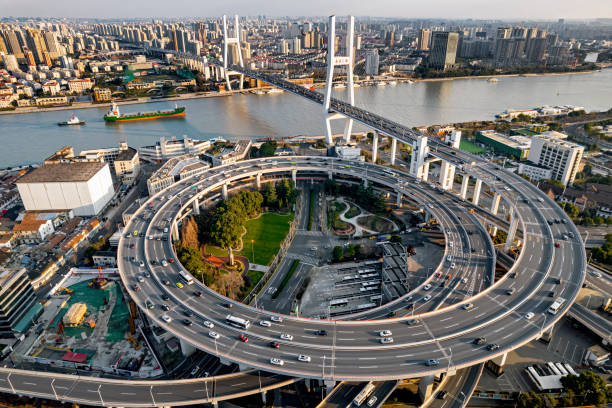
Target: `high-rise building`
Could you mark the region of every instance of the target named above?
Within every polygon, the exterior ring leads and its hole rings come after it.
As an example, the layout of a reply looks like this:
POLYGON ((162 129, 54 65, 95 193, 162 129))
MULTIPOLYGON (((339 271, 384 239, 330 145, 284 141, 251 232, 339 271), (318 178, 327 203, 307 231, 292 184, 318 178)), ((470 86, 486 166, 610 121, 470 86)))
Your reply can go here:
POLYGON ((14 55, 10 54, 4 54, 2 57, 5 68, 9 71, 18 71, 19 67, 17 59, 14 55))
POLYGON ((46 31, 44 34, 44 38, 47 49, 49 53, 49 57, 53 60, 57 59, 61 56, 58 42, 54 32, 46 31))
POLYGON ((419 35, 418 50, 423 51, 429 50, 429 42, 430 30, 428 29, 421 29, 419 35))
POLYGON ((395 33, 394 31, 390 31, 388 32, 387 32, 385 40, 385 45, 390 48, 393 48, 395 43, 395 33))
POLYGON ((8 52, 13 55, 19 60, 23 60, 24 56, 21 45, 16 32, 11 30, 8 30, 4 32, 5 43, 7 47, 8 52))
POLYGON ((455 63, 458 45, 459 37, 458 33, 443 31, 436 31, 432 33, 432 42, 431 49, 428 61, 429 65, 435 69, 446 70, 452 67, 455 63))
POLYGON ((277 48, 277 52, 285 55, 289 53, 289 48, 288 41, 285 39, 281 39, 278 44, 277 48))
POLYGON ((378 75, 379 71, 379 57, 377 49, 372 49, 367 52, 366 57, 366 62, 365 71, 366 75, 378 75))
POLYGON ((561 181, 565 186, 574 182, 584 151, 584 147, 575 143, 567 141, 550 132, 545 133, 532 137, 531 149, 528 157, 530 161, 539 166, 552 170, 552 179, 561 181))
POLYGON ((230 43, 228 46, 228 63, 231 65, 238 65, 240 61, 239 56, 238 48, 238 44, 234 43, 230 43))
POLYGON ((289 52, 293 54, 300 54, 301 52, 301 43, 300 39, 296 37, 296 38, 291 39, 289 43, 289 52))
POLYGON ((2 34, 0 30, 0 54, 7 54, 9 53, 4 40, 1 34, 2 34))
POLYGON ((46 61, 44 57, 44 53, 47 49, 42 35, 39 30, 33 29, 28 29, 26 32, 26 42, 28 47, 33 54, 37 64, 46 64, 46 61))
MULTIPOLYGON (((36 296, 25 268, 18 270, 4 270, 0 271, 0 337, 13 337, 15 329, 21 332, 26 331, 30 326, 32 321, 36 316, 30 316, 33 318, 28 322, 21 322, 36 305, 36 296)), ((42 307, 40 307, 38 312, 42 311, 42 307)))

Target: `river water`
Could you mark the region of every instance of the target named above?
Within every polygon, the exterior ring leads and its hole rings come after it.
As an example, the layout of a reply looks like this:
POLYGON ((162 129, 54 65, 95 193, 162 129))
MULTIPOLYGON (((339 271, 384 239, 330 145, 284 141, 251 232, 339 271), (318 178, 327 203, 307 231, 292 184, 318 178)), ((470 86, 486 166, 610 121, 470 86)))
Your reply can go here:
MULTIPOLYGON (((162 137, 188 137, 202 139, 222 136, 228 139, 309 135, 320 135, 324 134, 321 107, 291 94, 253 95, 249 94, 178 101, 186 107, 187 116, 183 118, 110 124, 105 123, 102 118, 107 108, 78 109, 73 112, 88 123, 81 127, 58 127, 57 122, 69 120, 71 110, 23 114, 0 115, 0 168, 23 164, 38 163, 63 145, 73 145, 77 154, 83 149, 117 146, 120 141, 127 141, 132 148, 152 144, 162 137)), ((414 126, 492 119, 494 115, 508 109, 520 109, 546 105, 570 104, 585 107, 587 111, 612 108, 612 68, 596 73, 554 76, 504 77, 496 83, 489 83, 485 78, 460 79, 449 81, 429 81, 381 87, 362 87, 355 90, 357 105, 407 125, 414 126)), ((175 103, 160 102, 121 106, 121 112, 126 113, 172 108, 175 103)), ((334 132, 341 132, 343 121, 337 121, 334 132)), ((347 90, 339 90, 336 96, 343 99, 347 90)))

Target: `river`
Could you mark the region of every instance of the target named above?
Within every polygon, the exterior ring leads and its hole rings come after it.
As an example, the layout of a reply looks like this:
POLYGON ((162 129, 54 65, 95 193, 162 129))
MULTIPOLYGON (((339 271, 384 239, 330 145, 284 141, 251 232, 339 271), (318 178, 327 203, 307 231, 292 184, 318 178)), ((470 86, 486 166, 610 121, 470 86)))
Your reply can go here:
MULTIPOLYGON (((88 123, 81 127, 59 127, 56 123, 70 119, 71 110, 22 114, 0 115, 0 168, 16 165, 38 163, 63 145, 73 145, 77 154, 83 149, 117 146, 120 141, 127 141, 132 148, 152 144, 162 137, 190 137, 203 140, 221 135, 228 139, 306 135, 322 135, 324 131, 320 106, 287 93, 268 95, 239 95, 178 101, 186 107, 187 116, 183 118, 110 124, 105 123, 102 118, 107 108, 78 109, 73 112, 88 123)), ((357 105, 407 125, 414 126, 492 119, 494 115, 507 109, 520 109, 546 105, 570 104, 585 107, 587 111, 608 109, 612 107, 612 68, 598 72, 585 74, 517 77, 501 77, 497 83, 492 83, 483 78, 460 79, 441 81, 424 81, 413 84, 404 83, 382 87, 362 87, 355 90, 357 105)), ((124 113, 171 108, 175 105, 169 101, 145 104, 121 106, 124 113)), ((336 121, 334 132, 341 132, 341 121, 336 121)), ((337 97, 344 98, 347 90, 339 90, 337 97)))

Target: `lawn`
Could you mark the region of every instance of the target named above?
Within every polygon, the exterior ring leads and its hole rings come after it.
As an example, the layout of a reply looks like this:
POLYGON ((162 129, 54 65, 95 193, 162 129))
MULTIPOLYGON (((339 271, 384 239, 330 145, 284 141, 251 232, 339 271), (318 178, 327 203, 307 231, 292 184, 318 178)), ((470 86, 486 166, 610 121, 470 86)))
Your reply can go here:
POLYGON ((345 214, 345 218, 350 219, 360 214, 361 214, 361 210, 357 207, 354 205, 352 203, 349 209, 345 214))
MULTIPOLYGON (((251 263, 266 265, 270 263, 280 248, 280 245, 286 236, 289 230, 290 224, 293 219, 293 214, 287 215, 281 215, 277 213, 265 213, 258 218, 247 221, 245 225, 247 232, 242 238, 243 242, 243 250, 233 254, 247 257, 251 263), (254 248, 252 245, 252 240, 254 240, 254 248), (255 259, 252 259, 254 253, 255 259)), ((227 251, 216 246, 210 245, 206 245, 206 252, 209 254, 222 257, 227 255, 227 251)))
POLYGON ((389 233, 393 231, 393 224, 388 220, 384 218, 378 216, 372 215, 357 217, 357 223, 361 226, 374 231, 382 233, 389 233))
POLYGON ((462 139, 460 142, 460 149, 466 151, 470 153, 477 154, 485 153, 486 149, 483 148, 472 142, 471 141, 462 139))

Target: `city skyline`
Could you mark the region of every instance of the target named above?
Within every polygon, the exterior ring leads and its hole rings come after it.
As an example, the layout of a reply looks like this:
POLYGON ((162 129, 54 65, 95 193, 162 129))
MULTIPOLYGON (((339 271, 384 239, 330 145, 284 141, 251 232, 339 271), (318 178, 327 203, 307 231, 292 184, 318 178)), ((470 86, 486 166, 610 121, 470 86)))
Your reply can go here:
POLYGON ((104 2, 83 4, 74 0, 56 0, 53 8, 45 8, 42 1, 19 2, 12 0, 3 5, 4 16, 14 16, 86 18, 110 18, 167 17, 174 18, 190 16, 204 17, 238 13, 243 15, 294 16, 312 17, 333 14, 351 14, 360 16, 403 18, 462 19, 466 18, 479 19, 518 20, 526 19, 533 20, 554 20, 562 17, 568 20, 579 19, 612 18, 612 8, 607 0, 593 0, 576 8, 576 3, 569 0, 552 1, 552 0, 541 1, 536 4, 527 0, 518 0, 514 2, 494 2, 479 0, 471 0, 469 4, 459 3, 449 0, 437 0, 433 2, 413 4, 396 0, 385 0, 381 2, 356 4, 347 0, 336 0, 332 2, 317 0, 306 3, 290 4, 273 0, 265 0, 257 2, 238 0, 223 4, 205 5, 193 0, 183 0, 177 4, 158 1, 148 2, 121 2, 117 0, 109 0, 104 2))

